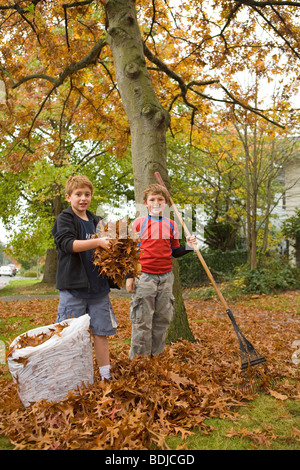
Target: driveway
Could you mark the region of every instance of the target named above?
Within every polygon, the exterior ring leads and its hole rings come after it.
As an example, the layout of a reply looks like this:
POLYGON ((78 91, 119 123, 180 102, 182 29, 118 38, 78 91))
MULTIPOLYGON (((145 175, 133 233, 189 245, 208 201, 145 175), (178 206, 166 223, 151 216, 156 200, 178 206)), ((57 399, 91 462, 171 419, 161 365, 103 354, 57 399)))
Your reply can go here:
MULTIPOLYGON (((8 284, 11 280, 15 279, 15 277, 5 276, 0 276, 0 289, 1 289, 8 284)), ((19 280, 19 277, 18 278, 19 280)))

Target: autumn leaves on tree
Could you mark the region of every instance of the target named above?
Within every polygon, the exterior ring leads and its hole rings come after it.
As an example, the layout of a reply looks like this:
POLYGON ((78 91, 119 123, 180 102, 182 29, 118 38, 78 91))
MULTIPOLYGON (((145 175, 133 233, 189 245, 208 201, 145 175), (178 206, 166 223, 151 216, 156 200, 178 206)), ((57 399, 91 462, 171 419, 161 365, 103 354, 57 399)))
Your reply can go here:
MULTIPOLYGON (((124 189, 128 190, 133 172, 136 202, 141 202, 141 194, 145 187, 154 181, 154 172, 158 170, 169 185, 166 135, 192 150, 199 149, 207 156, 205 170, 210 166, 211 149, 203 144, 210 141, 211 132, 221 134, 226 127, 245 123, 252 135, 267 122, 273 132, 284 137, 299 125, 299 112, 290 102, 298 90, 299 61, 298 2, 214 1, 191 0, 187 2, 114 0, 88 0, 72 2, 29 0, 12 2, 0 0, 0 75, 5 87, 5 100, 0 102, 1 154, 1 194, 8 194, 6 207, 1 207, 5 223, 9 226, 14 216, 19 216, 25 203, 27 216, 24 220, 31 229, 30 236, 36 235, 36 242, 27 247, 52 248, 46 232, 63 206, 63 183, 70 174, 86 171, 105 194, 111 192, 111 185, 104 178, 121 181, 126 173, 124 189), (257 88, 252 85, 255 81, 272 88, 277 79, 276 100, 257 99, 257 88), (125 163, 129 150, 133 168, 125 163), (112 160, 114 170, 110 175, 109 168, 112 160)), ((180 157, 175 155, 174 167, 181 177, 180 157)), ((250 240, 251 221, 248 217, 248 244, 250 240)), ((253 164, 255 153, 249 153, 253 164)), ((208 170, 200 176, 206 178, 208 170)))

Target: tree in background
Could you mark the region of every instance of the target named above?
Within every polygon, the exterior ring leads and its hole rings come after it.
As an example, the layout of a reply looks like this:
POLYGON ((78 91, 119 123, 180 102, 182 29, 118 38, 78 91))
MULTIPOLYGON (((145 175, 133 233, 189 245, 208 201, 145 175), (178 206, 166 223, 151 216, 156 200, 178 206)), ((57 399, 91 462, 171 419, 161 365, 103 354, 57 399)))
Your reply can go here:
POLYGON ((67 164, 58 165, 54 160, 45 155, 27 165, 27 169, 16 173, 3 171, 0 180, 0 206, 3 220, 11 235, 8 241, 9 252, 24 259, 24 249, 26 248, 28 256, 42 256, 47 252, 43 281, 51 283, 55 282, 57 257, 51 232, 54 221, 63 208, 68 207, 65 198, 65 182, 69 175, 86 173, 95 184, 95 196, 93 200, 93 211, 97 211, 99 205, 100 215, 104 215, 100 207, 107 203, 113 206, 118 205, 120 196, 126 196, 129 201, 133 199, 131 160, 126 155, 122 160, 112 155, 108 166, 105 152, 97 151, 97 143, 75 141, 76 145, 69 145, 69 152, 67 164))
MULTIPOLYGON (((252 60, 254 50, 259 52, 261 62, 269 62, 264 72, 267 77, 276 72, 277 59, 275 51, 287 56, 287 75, 298 76, 298 64, 288 59, 297 57, 297 9, 293 7, 283 18, 292 26, 286 33, 276 25, 280 20, 270 8, 262 15, 253 1, 253 7, 232 1, 211 2, 196 0, 175 4, 160 0, 141 0, 136 4, 131 0, 115 0, 66 2, 30 0, 13 3, 0 0, 2 41, 1 48, 1 73, 6 85, 7 100, 4 106, 9 115, 9 127, 6 136, 16 131, 10 150, 5 153, 5 171, 23 171, 28 163, 37 157, 38 144, 32 136, 41 119, 50 120, 51 105, 63 102, 61 109, 66 109, 68 103, 79 103, 73 118, 75 138, 79 132, 83 141, 81 126, 86 122, 84 129, 86 138, 101 140, 109 154, 124 155, 130 138, 136 202, 140 202, 143 189, 154 180, 154 171, 159 170, 164 180, 169 184, 166 160, 167 153, 166 134, 168 129, 175 135, 183 129, 188 130, 191 143, 195 126, 203 127, 211 125, 212 103, 226 102, 232 109, 239 106, 276 123, 267 111, 255 108, 255 103, 241 95, 235 77, 237 73, 257 66, 252 60), (39 96, 34 105, 14 110, 15 92, 19 97, 27 91, 32 96, 39 96), (265 25, 270 31, 269 36, 262 36, 257 19, 264 18, 265 25)), ((290 80, 286 85, 286 92, 296 90, 297 82, 290 80)), ((59 139, 63 139, 63 120, 60 120, 59 139)), ((285 14, 285 6, 279 9, 285 14)))
POLYGON ((183 205, 187 203, 202 204, 206 216, 205 229, 205 244, 213 250, 219 249, 223 251, 240 248, 243 238, 247 244, 251 268, 255 268, 257 263, 257 255, 262 256, 269 248, 270 236, 275 209, 282 199, 283 192, 287 189, 280 177, 286 163, 299 152, 297 139, 289 139, 286 132, 270 127, 265 120, 260 120, 249 113, 245 112, 237 114, 235 123, 228 122, 227 127, 219 126, 218 130, 200 134, 197 142, 195 135, 193 148, 188 147, 179 139, 170 143, 168 164, 174 185, 176 199, 183 205))
MULTIPOLYGON (((298 140, 294 139, 288 130, 272 126, 265 120, 245 110, 236 109, 232 120, 232 124, 242 148, 237 163, 244 177, 239 181, 244 194, 245 208, 245 230, 248 252, 248 260, 251 269, 256 269, 258 261, 258 254, 264 255, 268 248, 268 238, 270 231, 271 214, 281 200, 286 188, 280 177, 284 170, 285 164, 295 156, 299 150, 298 140), (260 246, 258 246, 260 237, 260 246)), ((272 107, 274 116, 288 114, 285 102, 277 103, 274 89, 272 107)), ((251 87, 247 90, 247 94, 252 93, 256 107, 262 104, 258 101, 260 82, 257 74, 251 87)))
POLYGON ((241 189, 242 170, 237 165, 239 146, 235 135, 220 125, 218 129, 198 133, 197 138, 194 132, 193 145, 188 146, 182 142, 183 138, 175 139, 169 145, 169 156, 168 163, 174 184, 174 193, 177 200, 183 205, 188 203, 202 205, 203 217, 205 221, 205 243, 210 249, 230 250, 236 248, 237 234, 241 226, 241 219, 244 214, 244 208, 241 200, 243 196, 241 189))

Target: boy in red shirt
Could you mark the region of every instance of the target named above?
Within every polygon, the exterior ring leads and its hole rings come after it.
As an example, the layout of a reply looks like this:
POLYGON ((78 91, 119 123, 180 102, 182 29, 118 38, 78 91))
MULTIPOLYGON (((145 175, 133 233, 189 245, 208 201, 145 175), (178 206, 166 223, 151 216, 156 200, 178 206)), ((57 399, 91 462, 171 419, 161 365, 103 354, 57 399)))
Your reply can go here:
POLYGON ((133 223, 133 227, 141 237, 141 252, 140 259, 142 275, 136 279, 130 278, 126 279, 126 288, 127 292, 133 293, 130 312, 130 319, 132 323, 132 331, 131 346, 129 355, 131 359, 138 355, 158 355, 164 350, 166 333, 174 315, 174 299, 172 290, 174 277, 172 269, 172 258, 179 257, 191 252, 193 246, 196 242, 196 237, 192 236, 187 239, 187 243, 192 248, 188 249, 179 245, 179 231, 175 221, 163 216, 163 212, 169 201, 169 196, 164 187, 158 184, 152 184, 144 190, 143 201, 148 210, 148 216, 137 218, 133 223))

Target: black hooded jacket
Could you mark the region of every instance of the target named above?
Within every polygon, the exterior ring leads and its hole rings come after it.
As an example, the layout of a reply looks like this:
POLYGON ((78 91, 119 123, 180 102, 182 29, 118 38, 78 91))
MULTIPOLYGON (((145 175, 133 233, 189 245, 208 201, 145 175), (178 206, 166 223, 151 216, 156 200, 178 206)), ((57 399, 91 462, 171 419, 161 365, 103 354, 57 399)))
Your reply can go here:
MULTIPOLYGON (((52 235, 53 235, 57 251, 58 263, 56 283, 57 290, 67 290, 87 288, 89 287, 89 282, 81 257, 80 253, 73 252, 73 241, 80 239, 80 222, 70 206, 67 209, 63 210, 56 220, 52 229, 52 235)), ((87 214, 94 222, 96 232, 96 226, 101 219, 102 218, 87 210, 87 214)))

